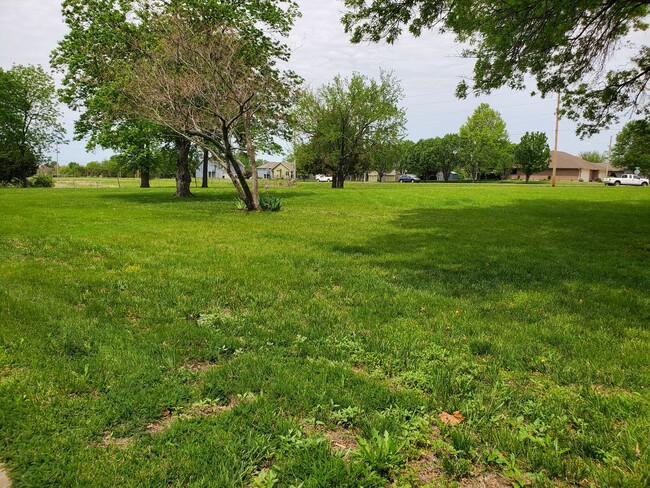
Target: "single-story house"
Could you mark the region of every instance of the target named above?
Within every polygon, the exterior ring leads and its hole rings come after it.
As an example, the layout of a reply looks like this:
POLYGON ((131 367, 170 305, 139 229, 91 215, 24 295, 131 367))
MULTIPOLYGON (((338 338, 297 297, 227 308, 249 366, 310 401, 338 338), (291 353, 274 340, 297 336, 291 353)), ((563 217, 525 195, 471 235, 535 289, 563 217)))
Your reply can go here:
MULTIPOLYGON (((229 178, 227 171, 219 164, 208 161, 208 177, 210 178, 225 179, 229 178)), ((197 167, 195 174, 196 178, 202 178, 203 174, 203 162, 197 167)), ((244 166, 240 164, 240 168, 244 171, 244 166)))
MULTIPOLYGON (((622 169, 610 166, 608 170, 607 164, 589 162, 581 158, 562 151, 558 151, 556 171, 556 180, 593 182, 611 175, 617 176, 623 173, 622 169)), ((550 163, 548 169, 531 175, 530 180, 544 180, 549 179, 552 175, 552 163, 550 163)), ((510 177, 512 179, 525 179, 525 173, 520 169, 515 169, 510 177)), ((553 150, 550 154, 553 155, 553 150)))
POLYGON ((265 179, 295 179, 295 166, 293 163, 283 162, 272 162, 270 163, 265 163, 257 167, 258 178, 265 179))
MULTIPOLYGON (((384 174, 380 182, 394 182, 398 180, 399 174, 397 170, 393 170, 384 174)), ((379 182, 379 173, 376 171, 372 171, 367 174, 367 182, 379 182)))

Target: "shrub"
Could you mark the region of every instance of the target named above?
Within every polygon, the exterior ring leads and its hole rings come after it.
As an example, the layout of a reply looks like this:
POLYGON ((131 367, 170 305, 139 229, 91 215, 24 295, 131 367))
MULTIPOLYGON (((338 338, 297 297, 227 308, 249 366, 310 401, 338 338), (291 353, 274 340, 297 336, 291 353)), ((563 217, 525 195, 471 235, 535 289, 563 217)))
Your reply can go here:
POLYGON ((355 455, 358 460, 366 464, 372 470, 383 476, 387 475, 398 470, 406 458, 401 452, 406 445, 406 441, 402 440, 399 441, 393 437, 386 431, 381 435, 375 431, 370 442, 362 438, 358 438, 359 448, 355 455))
POLYGON ((282 200, 278 197, 266 195, 263 195, 260 200, 260 206, 262 210, 267 211, 280 211, 282 206, 282 200))
POLYGON ((239 210, 245 210, 247 209, 246 204, 240 197, 236 197, 234 200, 234 204, 236 209, 239 210))
POLYGON ((54 181, 52 176, 48 174, 44 173, 39 173, 30 179, 30 185, 34 187, 48 188, 54 186, 54 181))

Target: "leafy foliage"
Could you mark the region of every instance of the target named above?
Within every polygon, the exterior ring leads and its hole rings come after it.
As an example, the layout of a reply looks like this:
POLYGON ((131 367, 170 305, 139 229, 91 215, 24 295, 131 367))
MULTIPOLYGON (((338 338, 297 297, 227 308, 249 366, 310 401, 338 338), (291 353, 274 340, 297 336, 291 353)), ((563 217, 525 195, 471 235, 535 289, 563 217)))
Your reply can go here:
POLYGON ((296 115, 299 137, 294 153, 295 159, 304 172, 314 174, 322 173, 334 174, 332 188, 343 188, 345 179, 348 175, 364 173, 371 165, 372 152, 386 141, 396 141, 401 135, 405 122, 405 112, 396 105, 403 96, 400 85, 393 75, 382 71, 378 82, 356 72, 349 80, 337 75, 331 83, 322 87, 315 92, 306 91, 299 101, 296 115))
POLYGON ((459 135, 460 139, 460 152, 463 164, 474 182, 478 179, 481 173, 499 170, 499 163, 509 158, 510 145, 505 123, 498 112, 490 107, 487 103, 482 103, 468 119, 460 129, 459 135))
POLYGON ((635 120, 627 123, 616 138, 616 143, 612 150, 612 161, 614 165, 634 170, 638 167, 642 174, 646 175, 650 174, 650 120, 635 120))
POLYGON ((384 476, 396 471, 406 459, 402 452, 406 446, 406 441, 398 439, 387 431, 384 431, 383 435, 375 430, 370 441, 358 437, 359 449, 355 454, 359 460, 363 462, 372 470, 384 476))
POLYGON ((349 10, 342 20, 354 43, 366 39, 376 42, 383 39, 393 43, 406 29, 418 37, 424 30, 436 28, 454 33, 458 40, 470 44, 464 55, 475 59, 473 78, 471 85, 464 81, 459 84, 456 94, 464 98, 470 90, 475 93, 488 93, 497 88, 508 86, 514 89, 525 89, 525 76, 532 75, 540 93, 546 95, 561 90, 564 94, 563 111, 573 120, 582 120, 578 127, 579 135, 590 135, 618 119, 618 112, 629 111, 647 115, 649 111, 647 86, 650 81, 650 46, 641 46, 626 68, 607 72, 604 77, 599 76, 623 38, 631 32, 647 29, 648 3, 629 0, 582 0, 569 3, 563 0, 538 1, 534 0, 516 0, 507 2, 492 0, 450 2, 446 0, 410 0, 397 2, 393 0, 345 0, 349 10))
POLYGON ((595 151, 583 151, 578 154, 581 159, 595 163, 602 163, 606 162, 607 158, 607 153, 603 152, 595 151))
POLYGON ((220 161, 248 208, 253 210, 259 207, 255 161, 255 147, 272 148, 276 146, 273 138, 286 133, 285 113, 293 86, 300 80, 292 73, 280 70, 276 64, 289 58, 289 49, 276 38, 287 35, 298 12, 294 1, 257 0, 250 2, 209 0, 149 1, 66 0, 63 4, 64 18, 70 30, 52 56, 52 63, 64 72, 62 98, 73 107, 86 109, 77 126, 78 134, 92 134, 94 138, 114 125, 135 120, 137 124, 144 121, 166 127, 174 135, 178 153, 177 196, 189 196, 190 175, 187 160, 190 142, 195 143, 210 151, 214 161, 220 161), (250 188, 238 161, 243 153, 254 170, 250 188))
POLYGON ((369 170, 378 172, 378 181, 381 182, 386 174, 394 170, 400 155, 402 146, 401 141, 391 140, 384 141, 379 141, 371 148, 370 157, 369 170))
POLYGON ((34 177, 30 179, 30 185, 34 187, 48 188, 54 186, 54 181, 52 176, 48 174, 44 173, 38 173, 34 177))
POLYGON ((276 196, 268 195, 262 195, 260 199, 260 207, 262 210, 274 212, 280 211, 282 207, 282 199, 276 196))
POLYGON ((448 134, 442 137, 420 140, 413 146, 409 152, 409 160, 412 165, 413 171, 417 172, 422 179, 434 179, 438 172, 442 172, 444 181, 448 181, 452 171, 460 170, 461 162, 461 142, 459 134, 448 134))
POLYGON ((58 121, 59 114, 53 79, 40 67, 16 65, 7 71, 0 69, 0 181, 20 180, 25 187, 28 183, 27 178, 35 174, 40 164, 45 163, 45 152, 63 140, 64 129, 58 121))
POLYGON ((526 183, 528 183, 530 176, 534 173, 540 172, 548 168, 550 161, 550 150, 547 139, 546 134, 539 132, 528 133, 527 131, 522 137, 515 149, 515 159, 517 166, 526 174, 526 183))

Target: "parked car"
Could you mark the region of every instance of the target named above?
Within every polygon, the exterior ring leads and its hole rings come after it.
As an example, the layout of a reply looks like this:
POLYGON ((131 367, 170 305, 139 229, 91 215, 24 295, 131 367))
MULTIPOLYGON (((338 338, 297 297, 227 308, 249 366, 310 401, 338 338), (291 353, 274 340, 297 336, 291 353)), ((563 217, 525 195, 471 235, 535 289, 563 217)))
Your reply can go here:
POLYGON ((404 174, 399 176, 398 181, 400 183, 416 183, 421 181, 416 175, 410 174, 404 174))
POLYGON ((315 176, 315 180, 318 182, 331 182, 333 181, 333 177, 328 175, 318 174, 315 176))
POLYGON ((620 186, 618 185, 641 186, 648 186, 649 180, 634 174, 624 174, 619 177, 608 177, 603 180, 605 185, 610 186, 608 185, 620 186))

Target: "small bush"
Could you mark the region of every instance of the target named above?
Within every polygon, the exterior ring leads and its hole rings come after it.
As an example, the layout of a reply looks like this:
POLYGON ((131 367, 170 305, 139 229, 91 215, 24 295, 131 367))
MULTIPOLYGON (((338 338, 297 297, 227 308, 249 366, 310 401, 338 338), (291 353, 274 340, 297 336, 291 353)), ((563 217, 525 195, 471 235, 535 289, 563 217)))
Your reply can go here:
POLYGON ((267 211, 280 211, 282 206, 282 200, 278 197, 266 195, 263 195, 260 200, 260 206, 262 210, 267 211))
POLYGON ((242 211, 247 209, 246 203, 241 198, 237 197, 234 200, 234 204, 236 209, 238 210, 242 210, 242 211))
POLYGON ((354 426, 357 421, 364 413, 364 409, 354 406, 349 407, 345 408, 332 412, 332 417, 337 424, 348 427, 354 426))
POLYGON ((401 452, 406 445, 406 441, 402 440, 398 440, 386 431, 385 430, 383 436, 375 431, 370 442, 362 438, 358 438, 359 448, 355 455, 358 460, 364 463, 373 471, 383 476, 385 476, 397 471, 404 462, 406 458, 401 452))
POLYGON ((48 188, 54 186, 54 181, 52 176, 48 174, 44 173, 38 173, 37 175, 30 179, 30 185, 34 187, 48 188))

